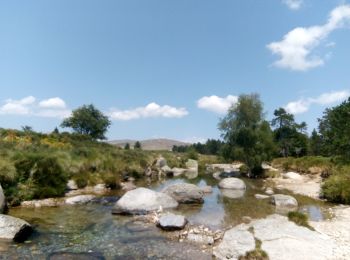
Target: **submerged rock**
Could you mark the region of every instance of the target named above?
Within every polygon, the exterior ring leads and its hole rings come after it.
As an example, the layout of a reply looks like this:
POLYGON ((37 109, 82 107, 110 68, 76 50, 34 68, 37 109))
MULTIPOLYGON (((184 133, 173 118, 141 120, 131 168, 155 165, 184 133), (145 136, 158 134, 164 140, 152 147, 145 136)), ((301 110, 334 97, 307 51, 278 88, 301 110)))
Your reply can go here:
POLYGON ((1 183, 0 185, 0 214, 4 212, 5 211, 6 203, 5 196, 3 192, 3 190, 1 186, 1 183))
POLYGON ((149 212, 159 210, 159 209, 174 208, 178 206, 178 202, 168 195, 164 193, 158 192, 145 188, 137 188, 126 193, 119 199, 113 208, 112 211, 113 214, 145 214, 149 212))
POLYGON ((158 222, 158 225, 161 229, 169 231, 176 230, 180 230, 184 228, 187 223, 187 221, 185 217, 180 215, 171 214, 168 214, 161 216, 158 222))
POLYGON ((174 198, 177 202, 186 204, 197 203, 202 203, 204 202, 203 198, 204 194, 202 190, 200 188, 193 184, 183 183, 178 183, 180 184, 175 184, 168 187, 163 190, 163 193, 165 193, 174 198))
POLYGON ((245 190, 246 188, 246 187, 245 183, 241 180, 240 179, 231 177, 232 178, 226 178, 220 181, 219 185, 219 188, 226 189, 245 190))
POLYGON ((297 201, 294 197, 287 195, 280 194, 276 194, 271 196, 271 203, 277 207, 281 207, 294 208, 298 206, 298 202, 297 201))
POLYGON ((70 197, 65 199, 65 203, 69 205, 84 204, 88 203, 95 199, 97 197, 93 195, 77 195, 79 196, 70 197))
POLYGON ((50 255, 49 254, 48 260, 103 260, 105 259, 103 255, 100 253, 95 252, 91 253, 78 253, 62 252, 58 252, 50 255))
POLYGON ((220 190, 222 195, 228 198, 236 199, 239 198, 243 197, 245 193, 245 190, 226 189, 222 189, 220 190))
POLYGON ((6 215, 4 215, 0 214, 0 239, 11 240, 18 242, 22 242, 26 240, 28 236, 32 233, 32 228, 30 224, 25 221, 21 219, 6 215))
POLYGON ((216 258, 221 259, 239 259, 240 256, 246 255, 246 253, 255 249, 255 240, 253 234, 248 231, 246 225, 239 225, 225 232, 222 242, 218 246, 213 249, 213 254, 216 258))

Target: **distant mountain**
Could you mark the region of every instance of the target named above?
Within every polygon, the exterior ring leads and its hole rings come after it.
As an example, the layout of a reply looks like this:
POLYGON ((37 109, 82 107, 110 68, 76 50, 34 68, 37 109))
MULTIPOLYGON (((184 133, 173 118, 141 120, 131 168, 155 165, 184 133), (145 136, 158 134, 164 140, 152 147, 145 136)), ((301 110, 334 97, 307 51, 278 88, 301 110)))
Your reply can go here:
MULTIPOLYGON (((190 145, 190 143, 187 143, 175 140, 160 138, 162 139, 152 139, 144 140, 140 141, 142 149, 145 150, 172 150, 172 149, 174 145, 178 146, 185 145, 190 145)), ((132 149, 134 145, 137 140, 123 139, 125 140, 115 140, 109 141, 109 143, 123 148, 128 142, 129 144, 132 149)))

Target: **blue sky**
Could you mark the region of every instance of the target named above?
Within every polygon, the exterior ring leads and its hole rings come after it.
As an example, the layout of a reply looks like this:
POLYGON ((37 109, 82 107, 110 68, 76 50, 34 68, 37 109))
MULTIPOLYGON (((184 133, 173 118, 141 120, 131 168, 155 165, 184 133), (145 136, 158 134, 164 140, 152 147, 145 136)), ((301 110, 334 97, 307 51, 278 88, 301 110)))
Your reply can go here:
POLYGON ((316 118, 321 116, 324 109, 337 104, 346 99, 350 92, 349 62, 350 30, 350 6, 346 1, 332 0, 325 1, 313 0, 222 0, 218 1, 210 0, 113 0, 95 1, 88 0, 32 1, 0 1, 0 127, 13 128, 29 125, 38 131, 52 131, 70 111, 84 104, 92 103, 111 117, 113 123, 108 133, 108 139, 121 139, 125 138, 142 139, 162 137, 193 141, 220 137, 217 124, 228 106, 235 102, 239 94, 257 92, 264 103, 267 118, 271 119, 274 109, 284 107, 295 114, 297 121, 307 121, 310 130, 318 125, 316 118))

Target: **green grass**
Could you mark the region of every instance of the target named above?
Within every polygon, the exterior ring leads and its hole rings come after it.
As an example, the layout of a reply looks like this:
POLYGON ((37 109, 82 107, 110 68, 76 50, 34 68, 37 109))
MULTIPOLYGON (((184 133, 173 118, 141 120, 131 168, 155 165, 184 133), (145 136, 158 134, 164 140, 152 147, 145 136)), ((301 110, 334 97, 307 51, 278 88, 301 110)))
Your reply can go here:
POLYGON ((268 260, 269 258, 267 253, 261 249, 262 242, 260 240, 256 239, 255 240, 255 246, 256 246, 255 250, 249 252, 244 256, 239 257, 239 260, 268 260))
POLYGON ((303 226, 309 228, 311 230, 315 230, 309 225, 308 220, 308 216, 306 214, 296 211, 292 211, 288 213, 288 217, 289 221, 291 221, 300 226, 303 226))
POLYGON ((326 171, 330 171, 334 165, 334 164, 331 158, 319 156, 306 156, 304 157, 297 158, 291 157, 281 158, 277 158, 272 161, 272 165, 273 167, 281 169, 285 171, 295 171, 301 173, 322 173, 326 171))
POLYGON ((333 170, 332 174, 323 184, 321 188, 322 193, 321 195, 326 199, 331 202, 350 204, 350 166, 340 166, 333 170))

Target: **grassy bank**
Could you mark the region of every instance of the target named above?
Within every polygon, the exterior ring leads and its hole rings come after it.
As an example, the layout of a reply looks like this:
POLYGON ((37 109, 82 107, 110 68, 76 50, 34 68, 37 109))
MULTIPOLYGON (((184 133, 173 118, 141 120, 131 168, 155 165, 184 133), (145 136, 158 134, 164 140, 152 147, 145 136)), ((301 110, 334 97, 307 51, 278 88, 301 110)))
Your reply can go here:
MULTIPOLYGON (((109 188, 118 188, 120 182, 125 174, 131 175, 136 178, 142 176, 145 168, 153 163, 160 154, 166 158, 170 167, 183 167, 186 160, 192 155, 184 154, 178 154, 166 151, 158 152, 135 150, 125 150, 109 144, 95 141, 85 136, 67 133, 61 133, 43 134, 30 131, 23 131, 0 129, 0 182, 4 189, 9 205, 15 205, 24 200, 38 199, 50 197, 64 196, 67 180, 74 179, 80 188, 104 182, 109 188)), ((216 157, 210 156, 199 156, 200 165, 210 162, 216 162, 216 157)))

